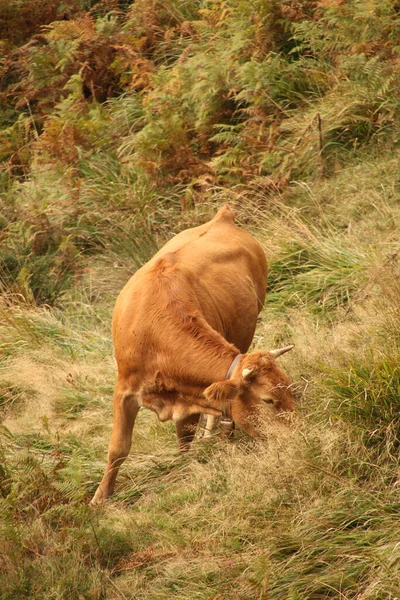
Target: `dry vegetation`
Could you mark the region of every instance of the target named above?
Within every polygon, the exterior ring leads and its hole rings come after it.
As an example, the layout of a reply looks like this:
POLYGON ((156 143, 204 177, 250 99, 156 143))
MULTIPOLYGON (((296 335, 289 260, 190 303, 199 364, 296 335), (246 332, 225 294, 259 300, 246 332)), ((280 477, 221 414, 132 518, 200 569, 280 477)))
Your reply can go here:
POLYGON ((296 1, 292 0, 171 0, 103 1, 5 0, 0 8, 0 293, 0 600, 159 600, 172 597, 182 600, 396 600, 400 599, 399 488, 400 331, 399 158, 400 12, 395 0, 296 1), (253 344, 261 348, 294 342, 297 348, 281 360, 297 387, 299 417, 291 436, 271 429, 267 443, 255 442, 238 431, 231 443, 218 438, 196 443, 186 456, 178 455, 173 425, 159 423, 153 414, 142 411, 135 428, 131 456, 123 467, 115 496, 106 506, 94 509, 87 505, 103 473, 112 420, 111 400, 115 373, 110 332, 112 305, 125 280, 173 232, 205 221, 218 205, 229 200, 241 224, 252 231, 265 247, 270 267, 268 298, 253 344))

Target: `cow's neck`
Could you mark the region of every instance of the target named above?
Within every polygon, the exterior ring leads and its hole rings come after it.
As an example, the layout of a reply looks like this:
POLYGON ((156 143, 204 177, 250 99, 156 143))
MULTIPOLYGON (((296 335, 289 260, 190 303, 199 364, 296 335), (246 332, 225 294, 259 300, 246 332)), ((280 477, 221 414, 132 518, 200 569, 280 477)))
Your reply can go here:
POLYGON ((155 376, 164 381, 167 388, 179 390, 183 393, 201 395, 205 388, 215 382, 224 380, 235 357, 239 354, 239 350, 212 327, 203 315, 203 311, 191 288, 181 284, 180 278, 175 275, 174 277, 155 278, 146 300, 146 320, 143 320, 144 324, 143 338, 147 338, 145 353, 141 362, 148 370, 149 379, 155 376), (149 337, 148 322, 155 324, 150 328, 151 336, 149 337))
POLYGON ((204 350, 201 356, 196 352, 193 363, 191 362, 183 372, 181 380, 182 384, 188 383, 189 387, 194 386, 199 394, 201 395, 206 387, 217 381, 222 381, 226 379, 231 366, 239 353, 237 349, 229 345, 229 348, 220 348, 218 353, 204 350))
POLYGON ((225 340, 222 336, 203 321, 194 326, 191 335, 176 335, 176 342, 159 355, 157 368, 171 384, 175 383, 178 389, 193 395, 201 395, 206 387, 215 382, 225 380, 231 366, 239 351, 236 347, 225 340))

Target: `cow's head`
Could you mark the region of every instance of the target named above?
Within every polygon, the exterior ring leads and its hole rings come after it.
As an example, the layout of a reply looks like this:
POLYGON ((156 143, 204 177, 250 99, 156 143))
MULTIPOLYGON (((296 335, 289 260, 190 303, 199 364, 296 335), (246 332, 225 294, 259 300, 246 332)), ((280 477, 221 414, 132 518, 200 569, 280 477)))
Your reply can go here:
POLYGON ((289 346, 278 350, 264 351, 257 351, 250 354, 245 354, 234 371, 231 379, 213 384, 205 390, 204 395, 210 401, 219 403, 223 407, 226 403, 229 407, 232 418, 238 426, 254 437, 259 437, 263 435, 263 422, 296 410, 289 379, 285 372, 277 365, 275 359, 294 347, 289 346))

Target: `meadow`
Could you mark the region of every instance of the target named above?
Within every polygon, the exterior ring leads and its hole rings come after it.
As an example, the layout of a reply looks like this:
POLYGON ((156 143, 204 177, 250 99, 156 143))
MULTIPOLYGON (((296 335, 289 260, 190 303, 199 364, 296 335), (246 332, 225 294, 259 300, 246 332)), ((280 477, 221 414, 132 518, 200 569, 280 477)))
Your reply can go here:
POLYGON ((165 600, 400 600, 400 282, 399 11, 396 1, 357 0, 285 1, 242 0, 58 1, 6 0, 0 8, 0 75, 0 600, 165 600), (270 348, 293 343, 296 347, 280 361, 294 383, 299 415, 290 434, 272 428, 266 441, 254 441, 238 430, 229 442, 217 433, 209 440, 195 442, 188 453, 179 455, 173 423, 159 423, 155 414, 142 410, 135 425, 131 454, 120 472, 115 495, 101 507, 88 506, 103 473, 112 423, 112 396, 116 372, 110 328, 113 303, 126 280, 175 232, 206 221, 226 201, 234 208, 239 225, 251 231, 264 247, 269 265, 267 298, 253 342, 253 348, 270 348))

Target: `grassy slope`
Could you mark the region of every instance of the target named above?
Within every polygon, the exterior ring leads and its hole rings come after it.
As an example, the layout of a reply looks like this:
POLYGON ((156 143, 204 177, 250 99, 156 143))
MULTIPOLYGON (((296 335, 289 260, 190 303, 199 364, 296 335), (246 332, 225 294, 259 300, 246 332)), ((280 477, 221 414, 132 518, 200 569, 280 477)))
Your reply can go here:
MULTIPOLYGON (((298 385, 301 407, 299 429, 288 438, 272 434, 268 444, 256 443, 239 434, 231 445, 217 440, 196 444, 189 455, 182 457, 177 454, 172 425, 160 425, 152 414, 142 414, 135 429, 132 454, 121 475, 116 496, 104 509, 92 510, 85 505, 101 475, 111 426, 111 397, 115 371, 108 328, 113 300, 126 274, 115 274, 116 267, 101 265, 102 277, 97 277, 96 265, 80 284, 79 299, 65 304, 63 311, 13 309, 7 312, 10 321, 2 336, 5 427, 3 434, 6 472, 3 482, 3 540, 2 598, 166 598, 266 598, 269 589, 271 598, 397 598, 399 594, 398 499, 398 441, 396 429, 399 385, 398 289, 391 278, 390 252, 397 247, 390 238, 394 221, 398 220, 399 207, 376 182, 378 173, 387 168, 387 160, 377 160, 364 169, 356 192, 352 184, 360 166, 345 168, 337 178, 312 188, 314 211, 320 210, 324 198, 340 190, 343 210, 336 201, 324 207, 324 224, 311 230, 311 220, 279 203, 258 212, 256 231, 269 256, 273 277, 292 264, 293 243, 303 244, 312 262, 295 277, 281 278, 273 288, 254 341, 259 348, 293 340, 297 349, 282 362, 298 385), (346 230, 334 226, 336 213, 354 212, 346 230), (368 194, 374 195, 375 205, 360 218, 356 207, 365 205, 368 194), (357 277, 347 284, 347 260, 360 266, 357 277), (344 286, 353 298, 340 306, 344 286)), ((294 187, 293 201, 312 192, 294 187)), ((386 181, 386 189, 396 185, 393 177, 386 181)), ((247 217, 242 203, 240 215, 247 217)))
MULTIPOLYGON (((398 151, 392 137, 397 125, 396 96, 392 89, 380 90, 386 75, 379 63, 371 77, 370 47, 354 33, 352 15, 327 14, 338 37, 326 40, 318 66, 282 60, 292 46, 269 13, 269 38, 253 17, 253 33, 242 26, 248 19, 246 2, 236 12, 224 11, 224 3, 215 3, 202 17, 202 41, 191 32, 196 50, 187 63, 156 72, 156 85, 148 92, 146 126, 135 92, 85 110, 73 96, 61 101, 46 123, 32 155, 26 180, 4 187, 5 213, 11 224, 3 229, 21 263, 15 279, 4 277, 0 327, 0 408, 2 417, 0 455, 0 600, 37 599, 238 599, 317 600, 321 599, 394 600, 400 597, 399 499, 400 295, 398 252, 399 201, 398 151), (114 299, 131 272, 173 231, 206 220, 214 207, 230 200, 242 225, 250 229, 264 245, 270 264, 269 295, 254 341, 255 347, 269 347, 294 341, 296 349, 281 360, 296 385, 301 416, 292 436, 272 430, 267 443, 254 442, 238 431, 232 444, 216 439, 195 445, 187 456, 178 455, 172 424, 160 424, 151 413, 141 412, 135 429, 131 456, 122 470, 115 497, 104 508, 92 509, 86 505, 103 473, 112 420, 111 401, 115 372, 109 326, 114 299), (265 131, 272 132, 267 101, 256 95, 273 79, 273 101, 291 113, 272 152, 266 152, 265 131), (83 138, 79 159, 51 154, 51 138, 78 124, 83 138), (188 179, 178 156, 174 166, 166 143, 156 135, 162 125, 172 148, 212 161, 212 178, 208 180, 193 158, 188 179), (323 161, 308 144, 316 142, 306 126, 317 109, 322 114, 327 138, 323 161), (229 87, 251 116, 245 125, 233 121, 234 135, 227 137, 226 116, 229 112, 229 87), (190 71, 199 63, 211 82, 192 97, 190 71), (231 81, 219 83, 213 51, 232 61, 231 81), (242 31, 253 37, 254 55, 235 66, 235 46, 243 49, 242 31), (212 157, 197 148, 215 132, 215 122, 225 136, 212 157), (167 121, 172 108, 192 120, 189 140, 180 123, 167 121), (327 56, 338 49, 341 64, 325 82, 327 56), (271 65, 259 55, 272 49, 283 62, 271 65), (358 60, 358 88, 349 75, 358 60), (160 179, 154 188, 151 169, 156 163, 160 179), (261 121, 256 144, 254 118, 257 113, 261 121), (228 21, 234 44, 225 33, 224 20, 228 21), (43 273, 53 275, 45 289, 43 273), (82 113, 70 111, 76 100, 82 113), (284 68, 286 77, 272 78, 284 68), (178 211, 195 203, 194 211, 178 211)), ((362 34, 375 39, 383 21, 386 52, 392 49, 389 11, 362 13, 363 4, 348 4, 368 20, 362 34)), ((155 44, 155 64, 174 61, 179 44, 189 45, 185 27, 178 45, 155 44)), ((300 44, 303 13, 288 3, 290 17, 300 44)), ((186 3, 177 24, 199 18, 186 3)), ((102 21, 95 35, 108 35, 110 21, 102 21)), ((79 60, 88 60, 92 32, 79 60)), ((315 45, 321 44, 318 31, 307 30, 315 45)), ((148 29, 158 34, 148 12, 148 29)), ((8 254, 2 263, 14 270, 8 254)))

